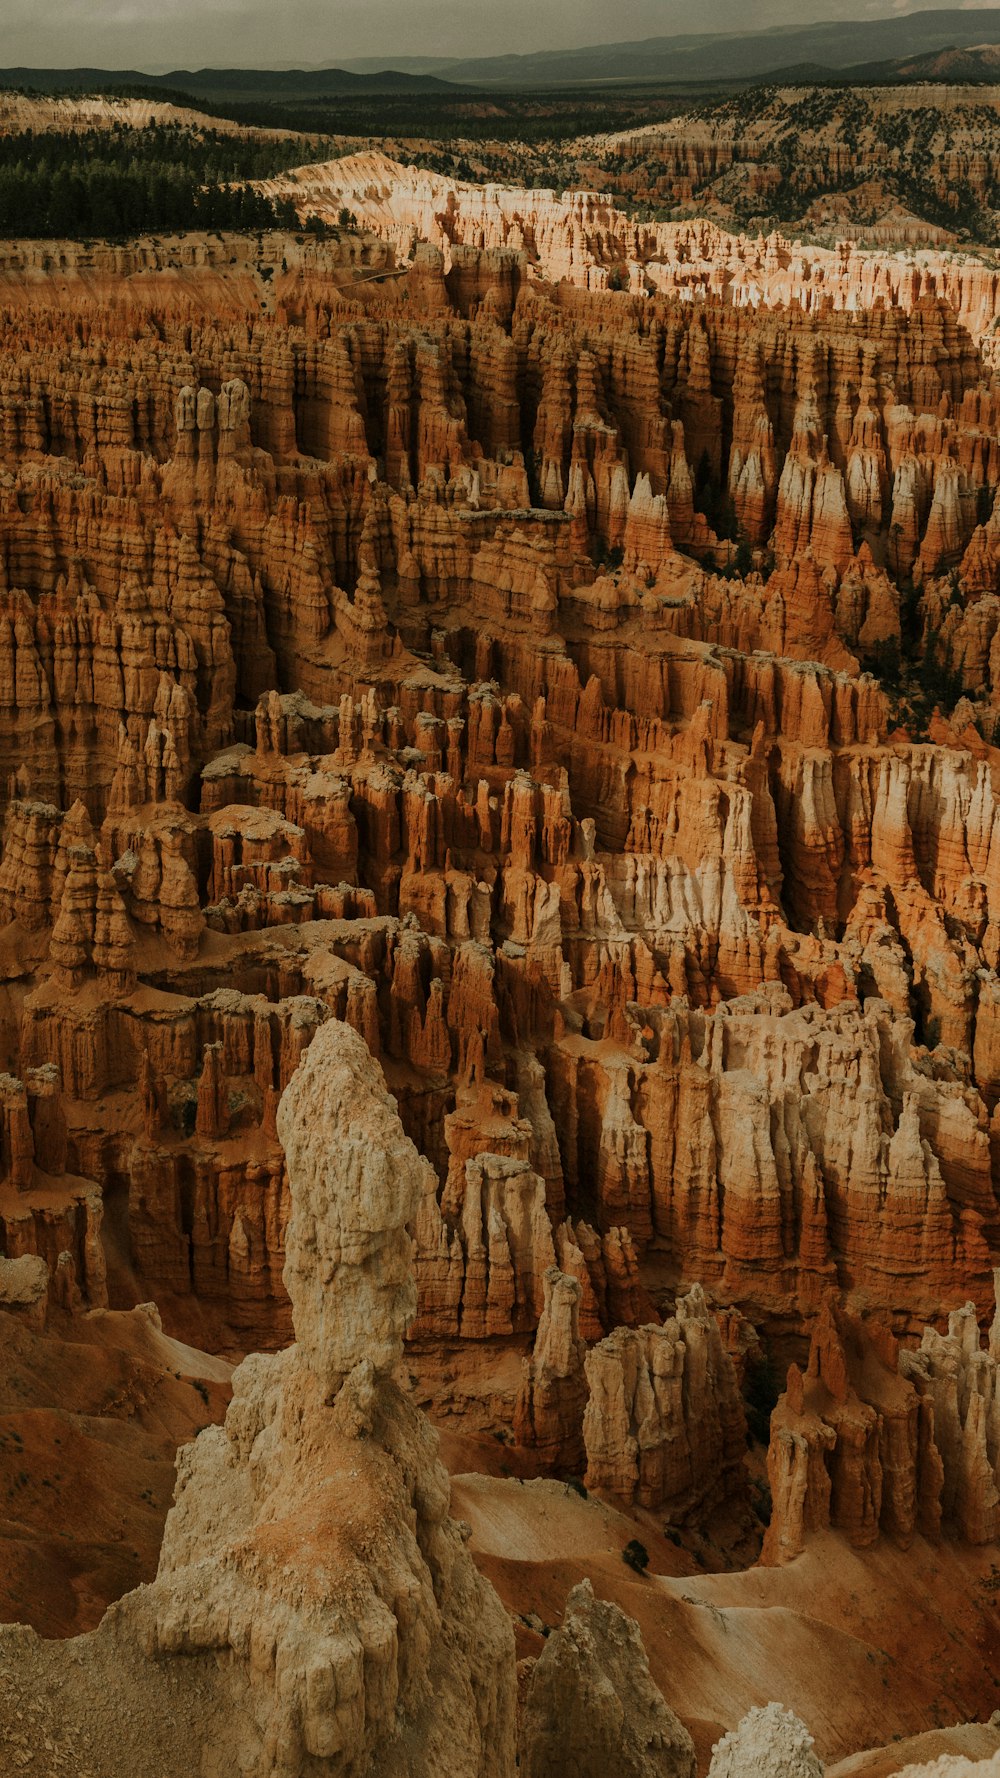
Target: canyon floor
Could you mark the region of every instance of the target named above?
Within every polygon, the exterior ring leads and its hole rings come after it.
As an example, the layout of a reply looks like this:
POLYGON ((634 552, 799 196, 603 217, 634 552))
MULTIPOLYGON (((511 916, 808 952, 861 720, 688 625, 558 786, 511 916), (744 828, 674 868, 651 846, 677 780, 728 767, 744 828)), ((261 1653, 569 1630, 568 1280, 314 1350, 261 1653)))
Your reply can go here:
MULTIPOLYGON (((801 101, 786 92, 730 113, 601 138, 588 165, 615 164, 616 191, 508 187, 368 144, 257 179, 259 195, 298 210, 300 228, 0 243, 0 1752, 28 1778, 241 1773, 247 1778, 595 1778, 615 1756, 625 1777, 887 1775, 947 1755, 988 1763, 1000 1745, 1000 1153, 1000 267, 993 252, 925 219, 961 173, 966 234, 991 210, 991 162, 968 157, 992 105, 944 95, 955 162, 926 130, 922 222, 853 237, 726 233, 775 184, 762 160, 801 101), (640 219, 635 206, 683 177, 704 213, 640 219)), ((899 106, 868 88, 855 168, 896 141, 899 106)), ((812 191, 853 111, 808 109, 812 191)), ((19 98, 0 128, 64 131, 66 101, 19 98)), ((79 128, 153 127, 146 101, 90 102, 79 128)))

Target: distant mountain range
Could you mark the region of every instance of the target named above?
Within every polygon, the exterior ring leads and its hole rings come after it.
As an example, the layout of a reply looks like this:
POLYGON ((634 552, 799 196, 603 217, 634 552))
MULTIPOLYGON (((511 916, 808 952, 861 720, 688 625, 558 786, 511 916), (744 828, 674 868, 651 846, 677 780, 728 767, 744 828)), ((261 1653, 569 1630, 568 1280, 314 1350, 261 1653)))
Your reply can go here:
MULTIPOLYGON (((461 65, 462 57, 421 56, 400 56, 390 58, 392 69, 416 75, 433 75, 446 78, 450 69, 461 65)), ((340 65, 344 70, 362 74, 376 74, 385 71, 388 59, 384 56, 346 59, 340 65)))
POLYGON ((392 69, 365 73, 336 68, 314 69, 225 69, 177 70, 154 74, 134 69, 73 68, 63 69, 16 67, 0 69, 0 86, 26 88, 40 92, 102 92, 119 88, 160 90, 165 98, 184 94, 208 102, 252 103, 318 101, 335 96, 419 92, 446 94, 454 89, 442 78, 392 69))
POLYGON ((966 82, 1000 84, 1000 43, 981 43, 963 48, 950 48, 914 56, 897 58, 889 62, 870 64, 851 69, 852 78, 867 81, 888 81, 894 83, 908 83, 928 81, 946 81, 958 84, 966 82))
POLYGON ((878 20, 835 21, 746 32, 690 34, 501 57, 467 58, 400 57, 392 66, 379 66, 378 58, 361 58, 344 67, 175 70, 153 74, 137 70, 12 68, 0 71, 0 83, 43 91, 148 88, 210 102, 303 102, 370 93, 446 94, 457 87, 516 90, 632 83, 751 83, 771 79, 812 80, 842 73, 851 79, 994 81, 1000 78, 1000 7, 983 9, 941 8, 878 20))
POLYGON ((450 83, 515 88, 617 82, 749 80, 795 68, 827 72, 983 45, 1000 44, 1000 8, 973 10, 942 8, 879 20, 840 21, 738 33, 703 33, 615 43, 562 51, 421 63, 423 76, 436 75, 450 83))

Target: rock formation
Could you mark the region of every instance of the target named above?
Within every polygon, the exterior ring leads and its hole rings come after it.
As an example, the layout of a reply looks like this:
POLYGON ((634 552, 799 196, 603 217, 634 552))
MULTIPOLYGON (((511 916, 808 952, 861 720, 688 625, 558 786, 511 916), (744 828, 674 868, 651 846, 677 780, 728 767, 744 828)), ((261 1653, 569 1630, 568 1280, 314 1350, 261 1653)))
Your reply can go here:
MULTIPOLYGON (((996 165, 992 124, 996 101, 991 94, 985 114, 962 81, 961 51, 933 60, 934 82, 925 83, 932 63, 906 60, 905 73, 917 77, 913 84, 847 85, 835 90, 782 83, 756 95, 752 106, 736 107, 721 97, 674 116, 574 144, 581 182, 627 196, 633 205, 683 206, 689 215, 710 218, 744 237, 779 223, 807 264, 818 240, 827 242, 830 261, 852 260, 855 277, 877 249, 896 249, 902 278, 905 247, 946 248, 958 239, 989 239, 990 182, 996 165)), ((937 256, 930 252, 911 262, 913 283, 937 256)), ((772 232, 763 271, 773 270, 778 244, 772 232)))
POLYGON ((746 1478, 743 1466, 747 1432, 734 1366, 699 1286, 677 1302, 676 1313, 661 1327, 621 1328, 592 1349, 585 1360, 589 1394, 583 1425, 587 1456, 586 1485, 664 1514, 669 1522, 680 1525, 696 1518, 704 1522, 720 1507, 745 1504, 746 1478))
MULTIPOLYGON (((9 1254, 71 1252, 86 1302, 155 1296, 174 1329, 239 1350, 285 1342, 292 1322, 282 1278, 289 1195, 274 1106, 326 1017, 349 1021, 380 1059, 409 1135, 429 1163, 417 1215, 417 1342, 533 1341, 552 1264, 579 1281, 582 1338, 655 1322, 648 1282, 660 1264, 785 1338, 802 1340, 827 1288, 862 1289, 898 1335, 915 1336, 944 1300, 989 1305, 1000 1215, 993 1175, 998 947, 992 761, 994 398, 988 367, 947 297, 876 281, 869 260, 840 266, 848 295, 820 312, 797 300, 782 247, 771 244, 769 300, 748 307, 737 285, 709 281, 697 306, 666 292, 642 301, 524 275, 519 248, 455 242, 450 267, 427 246, 399 279, 356 281, 329 297, 335 245, 264 244, 275 301, 262 313, 245 290, 245 243, 179 266, 175 299, 120 258, 141 338, 106 299, 111 261, 67 259, 103 362, 68 358, 66 327, 31 256, 11 262, 0 403, 5 474, 0 641, 0 960, 13 989, 0 1024, 8 1078, 0 1215, 9 1254), (876 674, 900 645, 900 580, 913 574, 924 634, 972 693, 926 743, 907 733, 876 674), (123 1248, 109 1283, 102 1270, 102 1200, 123 1248), (712 528, 726 489, 745 533, 741 546, 712 528), (212 308, 189 309, 199 276, 212 280, 212 308), (969 572, 945 562, 968 532, 969 572)), ((684 266, 723 251, 712 232, 685 226, 684 266)))
MULTIPOLYGON (((415 1302, 404 1224, 420 1195, 422 1163, 407 1140, 365 1044, 350 1028, 330 1019, 295 1076, 279 1111, 293 1191, 287 1266, 298 1343, 275 1357, 251 1356, 239 1367, 224 1427, 210 1427, 181 1452, 174 1506, 168 1518, 156 1582, 115 1606, 91 1639, 62 1645, 60 1705, 72 1727, 83 1720, 86 1694, 73 1669, 91 1672, 110 1660, 138 1670, 140 1685, 154 1694, 173 1667, 190 1702, 157 1768, 172 1777, 196 1751, 202 1762, 235 1757, 246 1772, 302 1778, 305 1773, 507 1774, 514 1765, 513 1644, 505 1613, 471 1563, 459 1528, 448 1518, 448 1484, 430 1430, 392 1379, 415 1302)), ((115 1772, 144 1725, 123 1724, 128 1685, 112 1668, 97 1723, 90 1717, 91 1761, 100 1774, 115 1772)), ((33 1641, 8 1629, 0 1634, 0 1683, 9 1687, 33 1641)))
POLYGON ((813 1751, 813 1741, 806 1728, 791 1712, 772 1702, 764 1707, 751 1710, 736 1729, 721 1739, 714 1749, 708 1778, 822 1778, 823 1766, 813 1751))
POLYGON ((638 1626, 615 1605, 596 1599, 590 1582, 583 1582, 570 1593, 561 1626, 548 1637, 543 1651, 533 1666, 524 1699, 519 1770, 529 1778, 594 1778, 611 1770, 626 1778, 693 1778, 696 1769, 693 1742, 652 1682, 638 1626))
POLYGON ((363 1040, 349 1028, 330 1020, 293 1076, 281 1099, 277 1121, 292 1189, 293 1215, 286 1234, 284 1281, 291 1300, 297 1350, 331 1403, 347 1375, 359 1367, 369 1366, 376 1379, 390 1375, 402 1355, 403 1338, 416 1310, 407 1224, 415 1214, 428 1164, 421 1163, 403 1132, 394 1103, 382 1086, 363 1040))
MULTIPOLYGON (((823 1778, 824 1766, 813 1750, 813 1739, 804 1724, 790 1711, 773 1702, 750 1710, 736 1729, 724 1736, 714 1747, 708 1778, 823 1778)), ((951 1752, 925 1763, 896 1764, 900 1753, 886 1747, 847 1764, 847 1770, 890 1770, 901 1778, 996 1778, 1000 1770, 1000 1753, 974 1760, 951 1752)), ((961 1728, 929 1738, 940 1741, 962 1732, 961 1728)), ((966 1726, 981 1732, 981 1724, 966 1726)))
POLYGON ((850 92, 840 121, 841 142, 820 128, 810 140, 802 119, 815 105, 836 112, 836 97, 790 89, 773 93, 740 137, 731 138, 732 123, 695 119, 686 142, 684 121, 604 136, 598 158, 593 137, 568 147, 600 189, 516 187, 502 179, 482 185, 395 160, 370 148, 260 182, 262 190, 332 224, 346 208, 398 255, 428 265, 428 246, 448 259, 450 289, 458 296, 472 294, 485 251, 504 260, 503 301, 509 302, 531 267, 547 279, 598 292, 621 288, 623 271, 631 293, 680 292, 701 297, 723 291, 734 305, 872 307, 881 298, 906 307, 940 294, 979 335, 987 331, 996 293, 996 269, 977 254, 931 253, 915 261, 909 246, 952 248, 957 237, 945 226, 904 206, 892 184, 904 184, 910 156, 930 157, 926 210, 960 199, 948 179, 964 184, 966 204, 989 216, 985 199, 998 170, 995 150, 983 155, 983 119, 958 86, 921 108, 911 123, 912 89, 892 88, 865 94, 870 113, 867 132, 858 129, 858 92, 850 92), (747 166, 768 159, 764 172, 782 184, 775 153, 814 156, 808 169, 800 163, 782 198, 787 221, 827 234, 829 246, 808 245, 774 231, 773 184, 739 179, 747 166), (867 203, 882 201, 883 213, 865 228, 852 223, 850 242, 837 238, 846 220, 837 206, 837 192, 851 163, 869 172, 867 203), (636 222, 611 194, 662 206, 672 189, 685 207, 704 211, 687 222, 636 222), (896 150, 889 169, 880 130, 908 128, 914 133, 909 152, 896 150), (769 234, 724 232, 734 220, 770 226, 769 234), (814 181, 818 196, 803 216, 795 201, 814 181), (974 174, 955 146, 956 130, 979 164, 974 174), (875 252, 860 251, 860 235, 875 252))
MULTIPOLYGON (((359 149, 294 181, 304 214, 357 209, 363 233, 72 246, 14 242, 0 250, 0 1289, 18 1338, 155 1299, 168 1336, 242 1356, 228 1419, 187 1453, 154 1585, 118 1604, 80 1654, 132 1765, 173 1774, 190 1768, 179 1725, 230 1764, 235 1720, 247 1773, 505 1771, 513 1759, 511 1638, 453 1526, 431 1436, 394 1374, 402 1351, 420 1400, 492 1474, 586 1476, 600 1510, 689 1531, 728 1520, 729 1557, 749 1521, 739 1357, 752 1336, 795 1368, 774 1420, 769 1560, 784 1561, 821 1526, 857 1549, 941 1534, 972 1564, 998 1530, 996 1355, 981 1348, 1000 1251, 1000 397, 995 378, 997 272, 988 261, 724 234, 712 220, 639 224, 605 196, 479 187, 359 149), (969 1302, 943 1333, 941 1305, 969 1302)), ((5 1631, 11 1697, 65 1685, 61 1652, 5 1631)), ((667 146, 666 191, 711 171, 695 140, 667 146)), ((711 177, 750 167, 761 202, 769 180, 748 128, 711 177)))
POLYGON ((787 1388, 772 1416, 768 1469, 774 1507, 764 1546, 764 1560, 783 1561, 801 1552, 807 1534, 833 1525, 860 1547, 875 1542, 882 1532, 907 1548, 917 1532, 937 1540, 944 1533, 974 1544, 995 1542, 1000 1531, 1000 1450, 997 1407, 1000 1370, 1000 1306, 988 1350, 982 1349, 974 1305, 951 1313, 947 1335, 926 1327, 918 1349, 901 1349, 882 1323, 862 1321, 828 1298, 814 1327, 807 1370, 790 1366, 787 1388))
POLYGON ((998 1306, 987 1351, 982 1349, 975 1308, 971 1303, 949 1315, 947 1335, 926 1327, 917 1352, 900 1352, 900 1372, 912 1383, 922 1403, 932 1408, 934 1436, 942 1473, 941 1504, 942 1524, 970 1543, 995 1543, 1000 1535, 1000 1278, 997 1274, 998 1306))
POLYGON ((580 1472, 584 1459, 583 1422, 588 1393, 585 1371, 586 1345, 579 1335, 581 1283, 553 1266, 544 1275, 545 1300, 530 1359, 523 1360, 523 1381, 515 1412, 514 1429, 517 1444, 536 1449, 547 1469, 580 1472))
MULTIPOLYGON (((10 1252, 74 1250, 84 1293, 98 1302, 97 1197, 123 1197, 128 1262, 178 1326, 237 1344, 280 1345, 291 1327, 282 1278, 288 1190, 273 1120, 275 1097, 327 1012, 351 1022, 382 1061, 408 1130, 438 1177, 419 1214, 417 1339, 532 1338, 552 1262, 580 1278, 585 1338, 654 1319, 641 1274, 647 1250, 777 1330, 801 1335, 827 1286, 863 1287, 899 1333, 916 1333, 943 1299, 987 1305, 1000 1213, 991 1172, 991 1122, 998 1095, 993 737, 992 492, 999 477, 987 367, 942 295, 810 312, 776 276, 774 302, 748 309, 731 287, 645 302, 522 278, 515 251, 453 245, 451 270, 427 249, 399 280, 348 284, 332 307, 315 254, 273 260, 274 312, 249 312, 240 257, 206 265, 218 311, 179 325, 160 285, 127 285, 152 326, 135 341, 88 263, 102 364, 71 363, 43 279, 11 269, 3 364, 3 621, 0 627, 1 952, 18 994, 1 1026, 11 1081, 54 1067, 68 1144, 43 1171, 65 1180, 55 1238, 22 1186, 0 1204, 10 1252), (931 744, 894 728, 889 696, 868 672, 900 645, 900 575, 917 577, 926 636, 977 700, 931 744), (725 487, 742 517, 746 550, 708 524, 725 487), (948 560, 968 533, 969 591, 952 594, 948 560)), ((24 1181, 24 1130, 9 1166, 24 1181)))
POLYGON ((989 1758, 981 1760, 973 1760, 960 1756, 945 1755, 927 1764, 906 1766, 900 1770, 899 1778, 997 1778, 1000 1773, 1000 1755, 996 1754, 989 1758))

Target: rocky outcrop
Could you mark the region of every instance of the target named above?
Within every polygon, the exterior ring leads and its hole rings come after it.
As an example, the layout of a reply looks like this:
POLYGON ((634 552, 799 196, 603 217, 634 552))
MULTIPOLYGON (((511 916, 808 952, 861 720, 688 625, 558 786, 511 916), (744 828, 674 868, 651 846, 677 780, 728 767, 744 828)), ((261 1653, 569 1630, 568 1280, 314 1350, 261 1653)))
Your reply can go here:
POLYGON ((982 1348, 974 1305, 952 1313, 946 1336, 926 1327, 918 1349, 900 1348, 883 1324, 862 1321, 828 1298, 816 1323, 806 1373, 791 1365, 787 1388, 772 1416, 768 1468, 774 1510, 764 1543, 764 1561, 784 1562, 801 1552, 809 1534, 833 1526, 862 1548, 886 1534, 906 1549, 918 1532, 927 1537, 956 1536, 974 1545, 995 1541, 1000 1527, 1000 1448, 997 1443, 998 1349, 996 1320, 988 1351, 982 1348))
MULTIPOLYGON (((178 1673, 189 1698, 182 1729, 160 1753, 158 1770, 179 1772, 182 1741, 208 1759, 222 1757, 211 1699, 222 1705, 227 1759, 236 1756, 247 1772, 296 1775, 339 1772, 507 1774, 514 1762, 513 1638, 501 1606, 473 1568, 458 1527, 448 1518, 448 1485, 429 1429, 392 1378, 415 1301, 405 1226, 421 1191, 421 1162, 405 1138, 375 1064, 355 1032, 329 1020, 286 1093, 280 1114, 293 1188, 287 1274, 299 1343, 275 1357, 251 1357, 238 1369, 225 1427, 210 1428, 183 1453, 155 1584, 123 1600, 95 1634, 99 1645, 136 1666, 152 1691, 178 1673)), ((119 1730, 124 1688, 112 1680, 89 1732, 106 1750, 97 1767, 109 1771, 114 1734, 126 1749, 136 1725, 119 1730)), ((65 1644, 61 1710, 74 1719, 73 1667, 93 1667, 94 1649, 65 1644)), ((0 1676, 26 1645, 8 1630, 0 1638, 0 1676)))
POLYGON ((995 1542, 1000 1534, 1000 1274, 996 1275, 998 1303, 987 1350, 982 1348, 976 1310, 970 1303, 949 1315, 947 1335, 926 1327, 918 1350, 900 1352, 900 1370, 917 1391, 923 1407, 932 1409, 934 1436, 942 1473, 941 1502, 942 1524, 973 1545, 995 1542))
POLYGON ((589 1395, 583 1426, 587 1455, 586 1485, 665 1515, 670 1523, 681 1525, 730 1505, 741 1511, 746 1502, 746 1426, 734 1368, 700 1286, 695 1286, 688 1296, 678 1300, 675 1314, 661 1327, 621 1328, 592 1349, 585 1360, 589 1395))
MULTIPOLYGON (((846 264, 873 284, 895 260, 894 284, 919 289, 932 267, 941 281, 949 276, 951 253, 927 251, 955 246, 960 211, 972 239, 987 239, 991 180, 995 177, 996 157, 989 129, 961 77, 977 56, 960 50, 934 62, 935 84, 846 87, 834 94, 786 82, 761 96, 751 110, 736 111, 723 100, 710 100, 679 116, 578 143, 579 171, 586 183, 627 196, 633 206, 683 206, 690 216, 710 218, 743 239, 778 222, 814 275, 817 240, 836 248, 823 256, 836 271, 846 264), (923 249, 905 277, 906 247, 923 249)), ((782 243, 771 232, 754 269, 764 279, 777 270, 782 243)), ((989 283, 984 278, 977 293, 980 316, 989 303, 989 283)), ((973 287, 977 284, 971 260, 962 268, 973 287)), ((910 64, 909 73, 925 73, 930 65, 910 64)))
POLYGON ((917 1331, 947 1290, 954 1296, 973 1286, 979 1307, 992 1301, 991 1243, 995 1202, 985 1118, 963 1091, 912 1072, 906 1027, 872 997, 861 1012, 853 998, 791 1012, 779 986, 732 1001, 704 1019, 678 1001, 646 1012, 642 1044, 625 1065, 608 1063, 606 1047, 579 1038, 554 1046, 551 1064, 555 1109, 573 1106, 571 1130, 593 1132, 588 1144, 563 1152, 566 1180, 602 1183, 600 1143, 607 1151, 616 1126, 596 1121, 614 1083, 616 1124, 636 1157, 626 1172, 635 1229, 649 1231, 689 1268, 755 1314, 818 1303, 828 1285, 842 1279, 871 1291, 874 1303, 892 1303, 898 1331, 917 1331), (963 1185, 948 1189, 961 1150, 963 1185), (975 1200, 965 1196, 974 1175, 979 1182, 975 1200), (844 1115, 832 1111, 842 1090, 844 1115))
MULTIPOLYGON (((708 1778, 804 1778, 821 1778, 825 1767, 814 1751, 813 1739, 803 1723, 791 1712, 774 1702, 750 1710, 738 1726, 715 1745, 708 1778)), ((884 1769, 886 1760, 898 1778, 996 1778, 1000 1768, 1000 1753, 974 1760, 955 1753, 945 1753, 927 1763, 896 1764, 903 1749, 877 1748, 846 1762, 837 1762, 850 1770, 884 1769)), ((977 1723, 936 1732, 925 1738, 939 1745, 970 1731, 990 1737, 995 1731, 989 1726, 977 1723)))
POLYGON ((477 1340, 536 1328, 543 1312, 547 1273, 555 1258, 551 1227, 546 1213, 544 1182, 525 1161, 485 1152, 466 1162, 465 1175, 441 1212, 432 1187, 422 1198, 416 1224, 418 1288, 421 1306, 417 1332, 477 1340))
POLYGON ((528 1680, 522 1716, 520 1769, 530 1778, 595 1778, 611 1769, 625 1778, 695 1778, 694 1744, 651 1679, 639 1627, 614 1604, 596 1599, 590 1581, 584 1581, 569 1593, 561 1626, 550 1634, 528 1680))
MULTIPOLYGON (((1000 878, 995 746, 1000 695, 997 401, 986 332, 997 294, 989 267, 727 236, 704 222, 640 226, 603 198, 478 192, 351 154, 314 180, 338 206, 353 181, 384 236, 242 241, 60 249, 53 280, 34 246, 5 248, 0 398, 0 1062, 0 1247, 47 1262, 50 1309, 157 1298, 166 1327, 214 1350, 279 1349, 291 1338, 293 1306, 284 1283, 291 1199, 277 1104, 329 1020, 347 1023, 377 1059, 420 1162, 408 1361, 434 1409, 471 1421, 520 1438, 523 1468, 580 1469, 580 1341, 596 1347, 592 1463, 612 1493, 687 1518, 740 1502, 739 1417, 728 1374, 749 1321, 783 1354, 800 1352, 831 1288, 911 1345, 949 1301, 988 1314, 1000 1241, 1000 878), (727 1314, 713 1324, 660 1313, 695 1278, 727 1314), (617 265, 633 290, 602 288, 617 265)), ((952 1349, 920 1358, 925 1372, 821 1402, 804 1497, 828 1475, 838 1523, 855 1538, 907 1534, 911 1399, 947 1421, 952 1349)), ((972 1387, 955 1395, 951 1444, 982 1446, 972 1387)), ((982 1478, 945 1515, 983 1530, 993 1510, 982 1478)), ((387 1234, 386 1275, 404 1262, 387 1234)))
POLYGON ((813 1751, 813 1740, 805 1727, 791 1712, 772 1702, 763 1707, 751 1710, 735 1730, 723 1737, 713 1749, 709 1778, 822 1778, 823 1766, 813 1751))
POLYGON ((355 1367, 370 1367, 376 1378, 390 1375, 402 1354, 402 1341, 416 1311, 407 1223, 414 1217, 427 1172, 402 1130, 395 1107, 362 1040, 349 1028, 329 1020, 283 1093, 276 1122, 291 1182, 293 1213, 286 1236, 284 1279, 291 1300, 297 1350, 331 1402, 355 1367))
POLYGON ((426 267, 428 246, 451 266, 450 289, 460 300, 480 291, 483 251, 514 260, 514 270, 496 281, 507 299, 530 267, 550 282, 564 281, 595 293, 621 284, 625 272, 632 292, 667 291, 703 296, 723 291, 733 306, 872 307, 878 299, 907 308, 942 294, 978 339, 988 328, 996 291, 991 268, 972 254, 930 253, 915 262, 907 246, 950 248, 955 240, 935 218, 912 213, 913 184, 900 169, 927 154, 940 184, 928 207, 959 201, 953 185, 969 178, 969 156, 977 167, 964 201, 981 206, 997 171, 988 172, 981 119, 955 88, 946 123, 936 105, 918 110, 924 134, 893 156, 888 182, 883 130, 908 129, 898 87, 867 97, 874 114, 860 130, 857 111, 845 104, 839 142, 831 128, 803 129, 811 100, 785 88, 736 134, 730 117, 696 120, 686 141, 684 120, 603 137, 582 139, 581 179, 564 192, 494 182, 479 184, 399 162, 371 148, 260 182, 262 190, 334 225, 345 207, 398 255, 426 267), (785 153, 805 155, 784 199, 786 220, 824 232, 831 245, 806 244, 773 231, 777 140, 785 153), (869 177, 868 203, 881 194, 885 215, 865 232, 837 203, 850 167, 869 177), (609 194, 615 191, 655 206, 681 204, 708 212, 683 223, 635 223, 609 194), (795 207, 796 193, 828 187, 805 214, 795 207), (773 228, 766 237, 738 225, 748 222, 773 228), (857 236, 867 232, 875 252, 858 250, 857 236), (955 130, 965 137, 965 153, 954 145, 955 130))
MULTIPOLYGON (((60 319, 14 280, 2 386, 4 623, 0 625, 0 961, 17 987, 0 1027, 10 1078, 58 1067, 74 1175, 127 1199, 125 1242, 143 1294, 169 1298, 193 1335, 200 1304, 242 1344, 281 1344, 291 1325, 281 1278, 287 1202, 274 1098, 325 1012, 351 1022, 387 1068, 405 1127, 438 1176, 419 1213, 417 1338, 531 1338, 552 1262, 579 1279, 584 1337, 654 1319, 642 1274, 650 1248, 755 1318, 800 1334, 828 1284, 864 1288, 898 1333, 915 1333, 942 1299, 986 1303, 1000 1222, 989 1129, 1000 1087, 992 725, 988 494, 998 478, 983 365, 943 301, 810 310, 789 298, 785 250, 773 243, 774 305, 710 286, 698 304, 655 295, 645 303, 526 280, 517 248, 455 244, 451 270, 426 253, 398 281, 346 284, 334 304, 295 246, 267 314, 241 294, 242 249, 197 320, 176 321, 161 280, 128 287, 150 324, 139 337, 98 303, 103 366, 71 364, 60 319), (901 637, 899 576, 917 574, 925 630, 978 700, 931 745, 907 737, 874 677, 901 637), (953 596, 945 562, 966 528, 970 498, 980 518, 976 584, 953 596), (724 536, 723 487, 743 517, 743 541, 724 536)), ((716 252, 712 231, 685 227, 686 251, 716 252)))
MULTIPOLYGON (((406 168, 364 149, 280 183, 320 217, 356 209, 359 232, 110 244, 6 243, 0 250, 0 1267, 6 1399, 26 1440, 30 1375, 128 1321, 120 1359, 95 1366, 75 1469, 60 1448, 6 1449, 5 1613, 36 1625, 0 1634, 0 1765, 41 1778, 19 1755, 101 1778, 215 1769, 310 1778, 341 1769, 395 1778, 509 1773, 514 1758, 512 1633, 449 1516, 447 1483, 414 1398, 448 1426, 446 1451, 524 1507, 534 1611, 514 1601, 528 1713, 521 1766, 690 1771, 689 1751, 653 1693, 632 1628, 584 1594, 551 1633, 551 1561, 536 1554, 540 1500, 562 1565, 577 1561, 574 1527, 657 1514, 657 1577, 609 1563, 644 1622, 664 1623, 679 1691, 725 1640, 738 1576, 689 1577, 687 1551, 737 1561, 750 1543, 742 1385, 767 1382, 754 1352, 800 1357, 772 1422, 770 1571, 746 1582, 776 1601, 790 1656, 811 1560, 775 1572, 818 1531, 837 1533, 844 1565, 906 1563, 954 1561, 974 1623, 999 1510, 996 1351, 982 1345, 1000 1247, 1000 408, 994 370, 999 276, 988 255, 904 253, 816 242, 872 143, 823 140, 813 113, 845 116, 833 88, 800 107, 801 154, 785 181, 768 160, 790 100, 768 90, 707 136, 700 118, 580 149, 592 171, 564 196, 406 168), (186 1450, 156 1578, 170 1445, 222 1412, 199 1363, 169 1338, 244 1354, 228 1419, 186 1450), (794 205, 803 178, 823 202, 792 240, 717 223, 794 205), (608 195, 619 179, 630 205, 718 206, 681 224, 641 223, 608 195)), ((991 190, 990 143, 966 161, 969 100, 933 88, 957 140, 920 157, 935 205, 991 190)), ((760 1757, 813 1771, 801 1734, 768 1715, 760 1757)), ((912 142, 911 99, 865 92, 856 108, 912 142)), ((766 1698, 761 1649, 737 1682, 766 1698)), ((710 1686, 698 1722, 730 1723, 710 1686)))
POLYGON ((0 1308, 23 1319, 31 1325, 44 1326, 45 1307, 49 1286, 49 1271, 43 1257, 32 1254, 26 1254, 14 1259, 0 1259, 0 1308))
POLYGON ((1000 1773, 1000 1755, 995 1754, 987 1759, 975 1760, 956 1755, 945 1755, 926 1764, 909 1765, 900 1769, 899 1778, 997 1778, 1000 1773))
POLYGON ((580 1473, 584 1463, 583 1421, 588 1394, 585 1366, 587 1348, 579 1333, 582 1287, 578 1280, 551 1266, 544 1275, 544 1303, 530 1359, 523 1360, 523 1379, 515 1410, 514 1433, 517 1444, 535 1450, 547 1469, 580 1473))

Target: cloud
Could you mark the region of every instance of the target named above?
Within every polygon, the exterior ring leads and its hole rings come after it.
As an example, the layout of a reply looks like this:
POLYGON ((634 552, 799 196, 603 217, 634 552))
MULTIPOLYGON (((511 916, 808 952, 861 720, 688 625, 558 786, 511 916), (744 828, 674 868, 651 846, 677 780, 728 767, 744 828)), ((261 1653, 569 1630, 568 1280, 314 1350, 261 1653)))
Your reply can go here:
POLYGON ((47 0, 1 0, 4 16, 2 55, 6 66, 145 68, 152 70, 222 66, 324 65, 363 56, 502 54, 689 31, 744 30, 823 19, 888 16, 913 10, 934 0, 623 0, 612 10, 605 0, 439 0, 311 0, 47 0))

